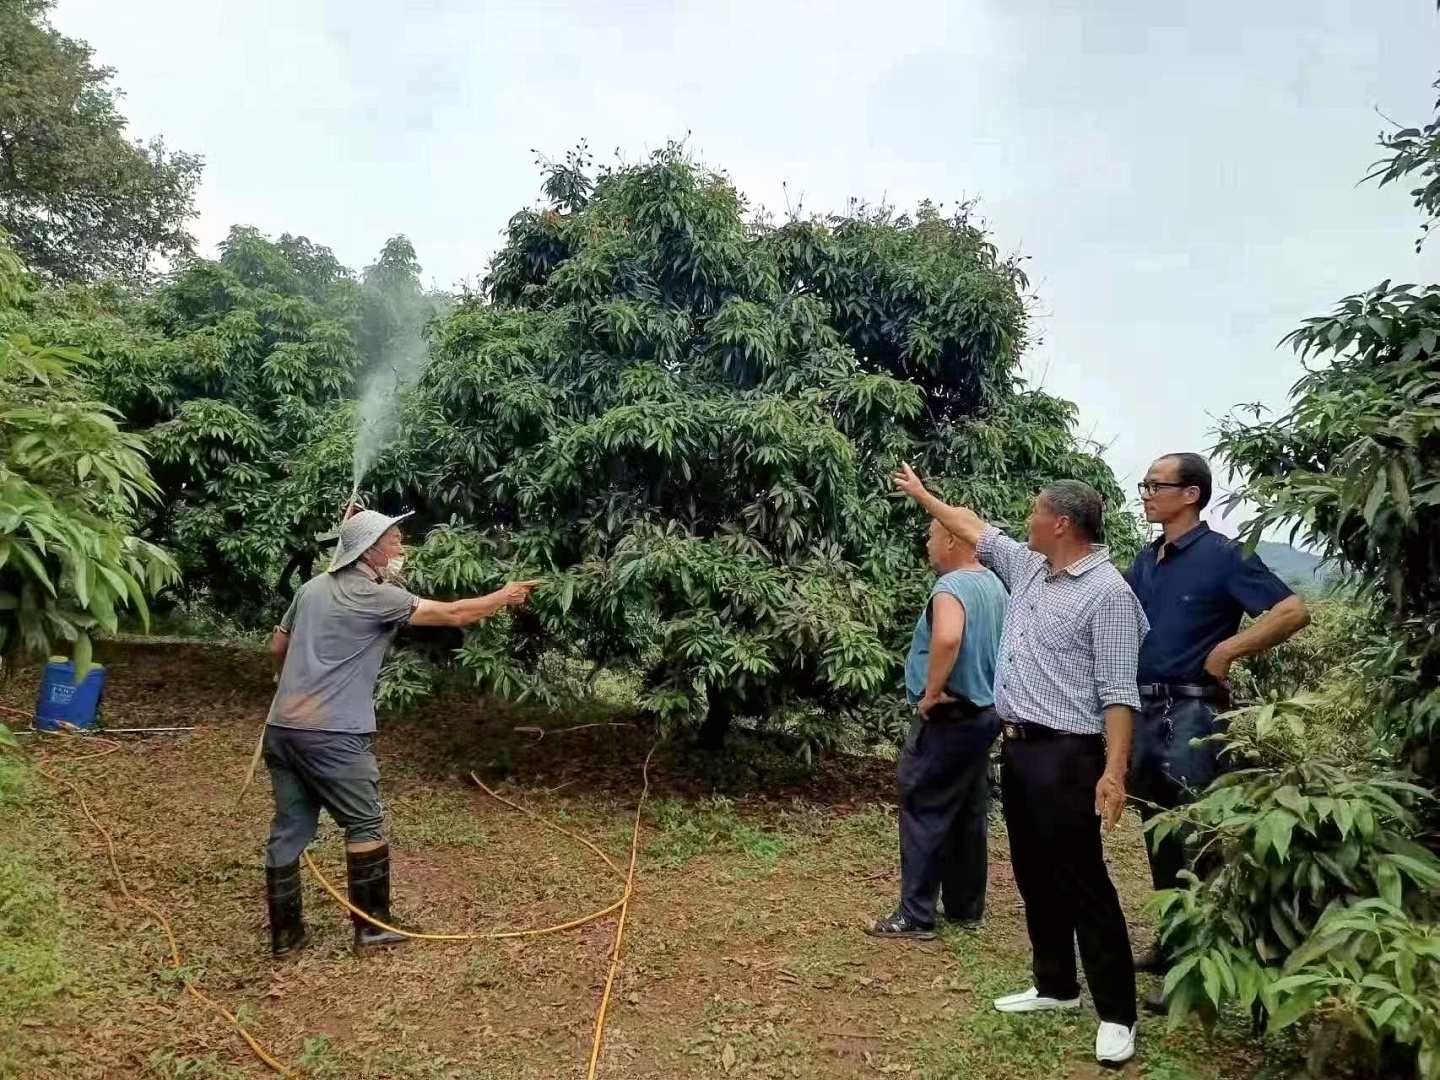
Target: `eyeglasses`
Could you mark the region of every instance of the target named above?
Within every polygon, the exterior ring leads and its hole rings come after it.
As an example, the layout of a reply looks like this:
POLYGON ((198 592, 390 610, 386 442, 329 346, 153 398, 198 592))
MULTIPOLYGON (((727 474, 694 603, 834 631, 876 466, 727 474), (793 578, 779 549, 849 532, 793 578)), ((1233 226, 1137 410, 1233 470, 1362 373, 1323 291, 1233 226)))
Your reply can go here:
POLYGON ((1142 481, 1137 484, 1137 490, 1141 496, 1157 494, 1161 489, 1166 488, 1186 489, 1196 485, 1174 482, 1142 481))

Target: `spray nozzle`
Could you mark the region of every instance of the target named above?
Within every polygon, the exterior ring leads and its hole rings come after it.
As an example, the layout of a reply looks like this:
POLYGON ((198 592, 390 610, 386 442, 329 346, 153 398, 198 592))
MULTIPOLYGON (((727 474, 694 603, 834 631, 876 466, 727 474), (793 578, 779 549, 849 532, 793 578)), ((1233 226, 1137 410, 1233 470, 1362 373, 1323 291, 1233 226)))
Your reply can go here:
POLYGON ((358 491, 358 484, 353 489, 348 499, 341 509, 340 517, 342 521, 347 520, 356 513, 365 509, 364 502, 360 499, 358 491))

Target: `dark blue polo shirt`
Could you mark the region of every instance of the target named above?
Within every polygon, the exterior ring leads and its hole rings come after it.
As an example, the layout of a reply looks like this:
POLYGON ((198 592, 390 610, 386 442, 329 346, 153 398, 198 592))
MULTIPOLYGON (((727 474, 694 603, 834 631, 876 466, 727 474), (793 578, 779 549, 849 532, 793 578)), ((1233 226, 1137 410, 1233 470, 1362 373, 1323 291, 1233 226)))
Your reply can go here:
POLYGON ((1203 664, 1214 647, 1237 632, 1243 615, 1257 616, 1293 593, 1256 555, 1243 556, 1243 543, 1212 531, 1203 521, 1166 548, 1163 560, 1160 556, 1163 536, 1141 551, 1125 575, 1152 626, 1140 648, 1137 677, 1140 683, 1211 683, 1203 664))

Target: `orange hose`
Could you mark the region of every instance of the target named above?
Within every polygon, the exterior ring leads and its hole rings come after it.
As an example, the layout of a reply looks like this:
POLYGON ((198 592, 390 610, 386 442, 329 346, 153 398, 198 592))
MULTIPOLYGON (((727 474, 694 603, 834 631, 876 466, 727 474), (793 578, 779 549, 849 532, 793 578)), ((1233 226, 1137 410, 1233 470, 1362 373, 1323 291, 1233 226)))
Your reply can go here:
POLYGON ((532 819, 573 839, 597 854, 617 876, 625 876, 617 864, 596 844, 583 836, 541 816, 535 812, 500 795, 485 785, 472 770, 469 775, 473 782, 484 792, 495 800, 524 814, 532 819))
POLYGON ((624 898, 604 908, 565 923, 541 928, 505 931, 430 933, 408 931, 382 921, 362 911, 349 902, 324 875, 307 851, 302 854, 306 864, 322 887, 332 898, 350 913, 377 927, 410 939, 436 941, 500 940, 528 938, 559 932, 595 922, 622 907, 624 898))
POLYGON ((636 806, 632 834, 629 863, 608 973, 597 1015, 586 1080, 594 1080, 603 1041, 605 1022, 621 952, 630 899, 632 894, 638 849, 641 815, 649 790, 648 772, 650 761, 659 743, 653 745, 642 766, 642 791, 636 806))
MULTIPOLYGON (((618 909, 620 913, 607 976, 597 1017, 586 1080, 594 1080, 603 1039, 605 1022, 619 964, 637 860, 641 817, 649 790, 649 766, 656 747, 652 747, 642 767, 642 790, 634 815, 628 870, 624 873, 625 887, 621 899, 604 908, 565 923, 535 929, 444 934, 417 933, 393 927, 355 908, 323 875, 307 850, 302 857, 325 891, 345 909, 376 926, 412 939, 448 941, 521 939, 564 931, 598 921, 618 909)), ((108 861, 122 895, 129 903, 155 920, 166 934, 173 970, 180 970, 183 964, 174 930, 166 915, 149 901, 131 892, 118 865, 113 838, 90 808, 79 786, 36 763, 37 772, 74 793, 85 817, 106 843, 108 861)), ((289 1080, 294 1075, 259 1043, 235 1015, 200 990, 190 978, 181 979, 187 993, 228 1020, 255 1055, 283 1080, 289 1080)), ((621 873, 614 860, 592 841, 496 793, 471 772, 471 779, 490 797, 571 838, 595 852, 617 876, 621 873)), ((122 748, 119 742, 90 735, 108 745, 98 752, 68 759, 77 762, 111 754, 122 748)), ((81 737, 71 725, 62 724, 63 732, 53 733, 71 737, 81 737)))
MULTIPOLYGON (((184 966, 172 925, 162 911, 145 899, 131 892, 119 867, 112 835, 92 812, 82 791, 77 785, 36 763, 35 767, 40 774, 70 790, 75 796, 83 814, 104 840, 107 850, 107 857, 117 884, 123 896, 129 903, 155 920, 164 931, 170 949, 172 968, 178 971, 184 966)), ((196 1000, 217 1012, 233 1025, 246 1044, 262 1062, 284 1080, 288 1080, 293 1074, 257 1041, 234 1014, 202 992, 189 977, 182 977, 184 989, 196 1000)), ((83 755, 79 760, 100 755, 83 755)))
MULTIPOLYGON (((576 928, 599 920, 621 908, 625 902, 624 898, 581 917, 557 925, 521 930, 473 932, 431 933, 405 930, 382 921, 356 907, 327 879, 307 850, 302 854, 308 868, 325 891, 348 912, 370 924, 408 939, 438 941, 509 940, 537 937, 576 928)), ((532 819, 573 839, 594 852, 620 877, 623 873, 610 856, 591 840, 541 816, 532 810, 498 794, 483 783, 472 771, 469 776, 479 788, 497 801, 524 814, 532 819)))

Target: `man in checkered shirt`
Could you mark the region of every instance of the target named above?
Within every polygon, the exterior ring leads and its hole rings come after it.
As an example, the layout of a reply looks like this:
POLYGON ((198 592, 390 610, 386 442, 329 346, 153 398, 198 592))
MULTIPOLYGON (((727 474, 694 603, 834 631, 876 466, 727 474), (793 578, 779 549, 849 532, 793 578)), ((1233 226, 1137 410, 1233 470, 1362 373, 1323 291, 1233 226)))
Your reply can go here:
POLYGON ((896 477, 896 486, 951 532, 975 546, 980 561, 998 574, 1010 590, 996 675, 995 705, 1003 723, 1002 799, 1016 883, 1024 903, 1033 956, 1034 985, 1026 991, 995 1000, 995 1009, 1009 1014, 1079 1007, 1075 942, 1099 1018, 1095 1054, 1101 1064, 1119 1065, 1135 1055, 1136 985, 1126 921, 1105 863, 1101 831, 1113 828, 1126 804, 1125 784, 1134 714, 1140 707, 1136 675, 1139 647, 1149 627, 1139 602, 1101 545, 1103 502, 1091 486, 1073 480, 1056 481, 1036 496, 1028 524, 1028 545, 1018 543, 965 508, 948 506, 928 491, 907 464, 896 477))

